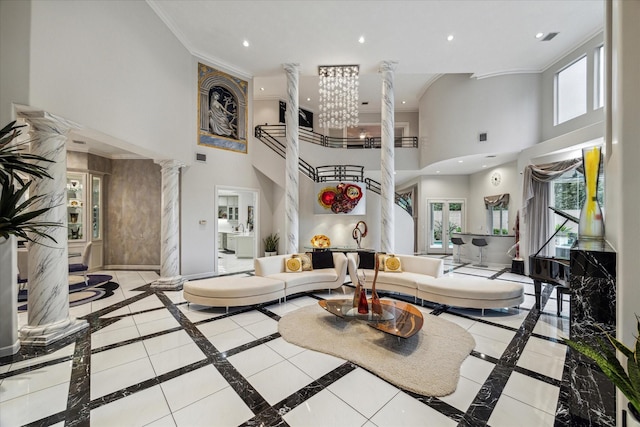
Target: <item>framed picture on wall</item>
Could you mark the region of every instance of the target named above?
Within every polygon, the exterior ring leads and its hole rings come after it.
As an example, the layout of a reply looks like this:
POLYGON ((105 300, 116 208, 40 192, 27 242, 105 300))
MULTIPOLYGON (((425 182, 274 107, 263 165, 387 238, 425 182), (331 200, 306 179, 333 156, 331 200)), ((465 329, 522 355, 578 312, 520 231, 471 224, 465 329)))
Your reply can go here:
MULTIPOLYGON (((299 108, 299 126, 307 128, 311 131, 313 131, 313 112, 306 110, 302 108, 299 108)), ((287 106, 285 101, 279 101, 279 122, 285 124, 285 115, 287 106)))
POLYGON ((248 104, 247 100, 248 82, 200 63, 198 63, 198 145, 245 153, 247 153, 247 134, 248 104))
POLYGON ((333 214, 362 215, 366 215, 366 189, 361 182, 321 182, 315 184, 315 195, 314 214, 333 214))

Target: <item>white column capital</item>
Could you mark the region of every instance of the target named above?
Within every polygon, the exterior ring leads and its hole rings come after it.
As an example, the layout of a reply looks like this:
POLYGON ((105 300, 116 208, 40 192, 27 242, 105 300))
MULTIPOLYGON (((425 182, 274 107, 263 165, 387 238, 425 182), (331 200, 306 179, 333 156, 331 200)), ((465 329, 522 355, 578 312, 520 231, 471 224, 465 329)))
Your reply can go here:
POLYGON ((282 65, 284 69, 287 73, 299 73, 300 65, 299 63, 286 63, 282 65))
POLYGON ((177 171, 182 168, 186 166, 185 164, 177 160, 173 159, 163 159, 159 160, 154 160, 154 163, 161 165, 162 171, 175 169, 177 171))
POLYGON ((81 129, 82 126, 72 121, 50 113, 46 111, 23 105, 15 105, 16 117, 25 121, 31 126, 31 131, 38 132, 61 135, 65 135, 72 129, 81 129))
POLYGON ((391 72, 391 73, 395 72, 396 69, 398 64, 398 61, 388 60, 384 60, 383 62, 382 60, 379 69, 379 73, 386 73, 391 72))

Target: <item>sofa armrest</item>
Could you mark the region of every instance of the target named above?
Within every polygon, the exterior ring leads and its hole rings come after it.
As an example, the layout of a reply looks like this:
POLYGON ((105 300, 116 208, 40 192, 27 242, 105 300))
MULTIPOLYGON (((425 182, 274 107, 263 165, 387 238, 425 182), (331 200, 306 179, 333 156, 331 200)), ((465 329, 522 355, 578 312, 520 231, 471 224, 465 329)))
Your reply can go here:
POLYGON ((338 276, 337 280, 341 286, 344 282, 346 277, 348 265, 348 258, 344 253, 340 252, 333 252, 334 267, 338 276))
POLYGON ((423 257, 408 255, 397 255, 400 259, 401 263, 401 267, 403 271, 422 274, 434 277, 439 277, 443 275, 444 269, 444 263, 442 259, 423 257))

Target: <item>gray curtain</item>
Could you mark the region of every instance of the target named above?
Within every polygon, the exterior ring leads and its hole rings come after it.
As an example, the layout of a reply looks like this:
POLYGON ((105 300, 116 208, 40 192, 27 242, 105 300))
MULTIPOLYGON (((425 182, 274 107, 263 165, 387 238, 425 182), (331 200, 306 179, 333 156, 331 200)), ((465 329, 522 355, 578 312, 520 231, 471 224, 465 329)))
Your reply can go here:
POLYGON ((492 196, 488 196, 484 197, 484 202, 487 209, 490 207, 496 207, 502 209, 507 209, 510 197, 508 193, 497 195, 492 196))
MULTIPOLYGON (((550 192, 549 182, 555 179, 565 173, 575 169, 582 164, 582 158, 563 161, 540 165, 528 165, 524 171, 523 196, 523 206, 522 213, 523 219, 528 226, 526 233, 528 245, 528 254, 533 255, 538 251, 550 236, 550 215, 551 211, 548 208, 550 204, 549 196, 550 192)), ((538 255, 545 256, 550 256, 548 252, 550 244, 538 255)))

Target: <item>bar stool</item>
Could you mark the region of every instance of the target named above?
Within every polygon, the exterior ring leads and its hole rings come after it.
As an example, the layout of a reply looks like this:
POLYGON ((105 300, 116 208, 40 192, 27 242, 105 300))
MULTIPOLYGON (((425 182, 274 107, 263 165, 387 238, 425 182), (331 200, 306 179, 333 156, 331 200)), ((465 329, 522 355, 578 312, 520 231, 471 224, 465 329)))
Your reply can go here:
POLYGON ((452 237, 451 240, 452 244, 457 246, 458 248, 458 252, 457 263, 460 263, 461 250, 461 246, 465 244, 465 242, 459 237, 452 237))
POLYGON ((487 241, 483 238, 473 238, 472 240, 472 244, 477 247, 479 247, 480 253, 480 263, 474 266, 483 267, 487 267, 489 266, 483 264, 483 252, 484 248, 488 245, 487 241))

